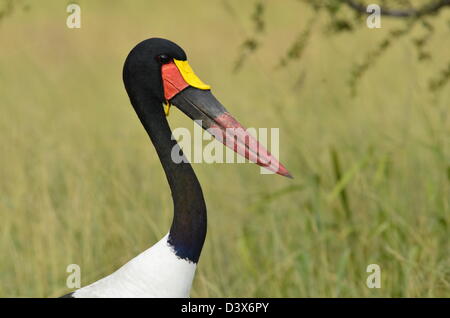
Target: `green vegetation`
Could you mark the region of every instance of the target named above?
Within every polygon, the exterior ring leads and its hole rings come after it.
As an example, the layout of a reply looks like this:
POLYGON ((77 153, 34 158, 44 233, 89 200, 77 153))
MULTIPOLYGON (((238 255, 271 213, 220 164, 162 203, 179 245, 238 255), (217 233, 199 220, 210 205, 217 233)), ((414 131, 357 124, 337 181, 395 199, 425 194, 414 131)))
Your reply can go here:
MULTIPOLYGON (((299 33, 307 27, 315 11, 300 1, 267 2, 264 40, 258 49, 244 60, 238 72, 233 72, 242 43, 252 33, 254 2, 232 1, 81 1, 82 29, 66 28, 66 1, 30 1, 26 11, 18 6, 0 22, 0 297, 54 297, 66 293, 67 264, 80 264, 83 286, 112 272, 165 235, 171 223, 172 205, 169 189, 155 152, 129 102, 121 80, 122 63, 130 49, 141 40, 154 36, 167 37, 186 49, 191 65, 202 80, 211 85, 215 94, 244 125, 251 127, 280 127, 280 159, 293 174, 294 180, 272 175, 261 175, 256 164, 194 164, 208 204, 209 230, 192 291, 191 297, 449 297, 450 293, 450 92, 448 83, 439 90, 429 90, 429 82, 448 60, 450 10, 443 10, 435 19, 433 36, 427 40, 427 47, 433 57, 419 64, 414 42, 401 36, 358 80, 358 91, 354 97, 348 84, 353 65, 364 62, 367 55, 357 53, 376 50, 390 28, 405 27, 403 22, 383 17, 381 29, 360 28, 330 37, 323 31, 330 17, 319 13, 299 58, 277 67, 299 33), (379 263, 382 273, 382 289, 366 288, 366 266, 379 263)), ((169 119, 171 126, 192 128, 192 122, 173 107, 169 119)), ((419 37, 424 31, 419 28, 411 31, 419 37)))

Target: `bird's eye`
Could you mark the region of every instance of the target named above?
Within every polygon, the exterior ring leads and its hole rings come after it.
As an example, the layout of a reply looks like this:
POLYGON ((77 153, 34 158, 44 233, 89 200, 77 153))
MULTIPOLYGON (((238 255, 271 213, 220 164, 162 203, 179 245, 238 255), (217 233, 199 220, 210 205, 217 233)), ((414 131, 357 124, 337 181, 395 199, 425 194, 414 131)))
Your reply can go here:
POLYGON ((168 55, 164 54, 162 54, 158 56, 157 59, 161 64, 166 64, 170 62, 171 60, 171 59, 168 55))

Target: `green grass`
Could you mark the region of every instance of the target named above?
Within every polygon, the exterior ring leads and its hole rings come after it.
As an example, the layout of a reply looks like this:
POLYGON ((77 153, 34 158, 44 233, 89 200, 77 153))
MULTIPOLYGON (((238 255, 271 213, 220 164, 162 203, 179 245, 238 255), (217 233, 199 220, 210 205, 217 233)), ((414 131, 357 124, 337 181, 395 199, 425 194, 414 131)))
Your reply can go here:
MULTIPOLYGON (((229 15, 220 1, 161 2, 135 1, 131 4, 118 1, 79 1, 82 8, 82 29, 70 30, 65 27, 65 2, 47 1, 43 5, 32 2, 29 12, 18 10, 0 23, 0 297, 55 297, 67 292, 65 267, 73 262, 81 266, 82 286, 108 274, 164 236, 170 226, 172 209, 170 191, 155 153, 128 100, 121 79, 121 67, 129 50, 142 39, 158 35, 174 40, 184 47, 197 74, 244 125, 255 127, 280 127, 280 158, 296 179, 261 174, 255 165, 197 164, 193 166, 202 184, 209 211, 208 232, 191 295, 195 297, 446 297, 450 296, 450 120, 449 116, 450 94, 448 86, 433 96, 428 89, 428 80, 448 59, 448 10, 440 16, 441 28, 430 41, 434 60, 419 65, 411 41, 402 39, 384 54, 358 83, 359 95, 352 99, 347 83, 352 65, 378 44, 395 21, 384 19, 383 29, 359 31, 330 38, 321 31, 326 17, 321 17, 301 60, 281 70, 274 67, 312 13, 297 1, 269 4, 267 31, 261 49, 244 63, 241 73, 231 73, 242 41, 251 30, 252 2, 231 1, 237 15, 229 15), (382 269, 382 289, 366 288, 366 267, 375 262, 382 269)), ((172 127, 192 127, 191 121, 174 108, 169 118, 172 127)))

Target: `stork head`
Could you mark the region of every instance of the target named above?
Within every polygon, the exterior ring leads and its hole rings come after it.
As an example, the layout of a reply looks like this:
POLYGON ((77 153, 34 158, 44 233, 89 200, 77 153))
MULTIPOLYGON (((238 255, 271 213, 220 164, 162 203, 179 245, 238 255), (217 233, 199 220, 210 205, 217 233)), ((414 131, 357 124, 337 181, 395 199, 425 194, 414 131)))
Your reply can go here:
POLYGON ((146 105, 144 109, 135 109, 139 112, 144 112, 153 116, 158 116, 165 121, 164 114, 168 115, 169 106, 174 105, 192 119, 201 124, 204 129, 209 131, 213 136, 224 144, 249 160, 274 172, 283 176, 292 177, 285 167, 273 156, 231 116, 225 108, 211 93, 210 86, 201 81, 193 71, 188 62, 186 54, 183 49, 176 44, 168 40, 160 38, 151 38, 141 42, 133 48, 126 59, 123 71, 123 78, 127 92, 134 107, 144 107, 139 105, 146 105), (143 103, 144 99, 153 103, 143 103))

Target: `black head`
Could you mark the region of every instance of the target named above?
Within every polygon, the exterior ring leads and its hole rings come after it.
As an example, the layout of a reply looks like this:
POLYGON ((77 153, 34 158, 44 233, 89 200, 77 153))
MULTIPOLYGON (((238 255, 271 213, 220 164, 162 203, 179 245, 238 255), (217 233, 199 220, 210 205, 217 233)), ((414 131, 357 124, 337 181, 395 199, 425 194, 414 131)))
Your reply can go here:
POLYGON ((216 133, 210 132, 224 144, 253 162, 281 175, 290 177, 289 172, 249 134, 245 130, 228 112, 214 96, 210 90, 210 86, 202 82, 195 74, 189 64, 184 50, 176 44, 168 40, 159 38, 151 38, 141 42, 132 49, 125 62, 123 72, 124 83, 131 102, 146 130, 155 141, 160 141, 160 133, 164 125, 166 139, 170 137, 170 132, 162 105, 166 102, 175 106, 206 129, 217 129, 216 133), (228 142, 227 129, 235 129, 243 132, 237 139, 238 146, 228 142))
POLYGON ((123 73, 123 80, 128 94, 132 103, 135 107, 140 104, 147 103, 149 101, 156 102, 160 104, 165 101, 161 73, 161 66, 165 63, 169 62, 174 59, 181 60, 186 60, 186 55, 183 49, 172 41, 160 38, 150 38, 139 43, 131 50, 124 64, 123 73))

